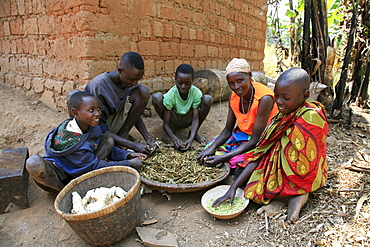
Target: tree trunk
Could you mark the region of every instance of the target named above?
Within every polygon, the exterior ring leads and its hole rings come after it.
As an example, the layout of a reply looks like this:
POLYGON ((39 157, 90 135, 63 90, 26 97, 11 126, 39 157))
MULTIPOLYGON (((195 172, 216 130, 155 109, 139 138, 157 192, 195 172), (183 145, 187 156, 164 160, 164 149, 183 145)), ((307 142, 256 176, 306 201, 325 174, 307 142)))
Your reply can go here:
POLYGON ((304 5, 304 21, 302 45, 301 58, 301 65, 303 69, 304 69, 310 74, 311 63, 310 48, 311 43, 310 38, 310 29, 311 9, 311 0, 305 0, 304 5))
POLYGON ((327 74, 326 68, 327 56, 327 50, 330 44, 328 37, 327 14, 326 8, 326 4, 325 0, 312 0, 311 9, 312 36, 311 49, 312 61, 310 70, 311 82, 318 82, 327 85, 328 87, 320 92, 318 99, 327 109, 331 109, 333 90, 331 89, 331 85, 326 83, 327 82, 326 78, 327 74))
MULTIPOLYGON (((358 49, 354 49, 356 53, 354 61, 354 69, 353 69, 351 81, 353 81, 353 85, 351 91, 351 101, 353 101, 357 96, 359 92, 359 90, 361 86, 361 71, 363 64, 361 56, 363 49, 364 46, 362 45, 362 47, 358 49)), ((357 46, 361 45, 360 43, 357 43, 357 46)))
MULTIPOLYGON (((297 63, 296 46, 297 48, 295 33, 295 25, 294 25, 296 17, 290 17, 290 47, 291 61, 291 65, 295 66, 297 63)), ((291 11, 294 12, 293 0, 289 0, 289 6, 291 11)))
POLYGON ((333 77, 332 72, 336 55, 336 50, 331 43, 328 47, 327 45, 327 51, 326 66, 325 75, 323 84, 327 85, 328 87, 332 87, 333 85, 333 77))
POLYGON ((356 31, 357 16, 358 0, 355 2, 353 2, 353 10, 350 31, 348 37, 347 47, 341 73, 340 79, 336 86, 335 85, 335 90, 336 96, 333 103, 333 107, 330 116, 337 119, 342 118, 342 111, 344 91, 346 85, 348 74, 348 66, 350 62, 350 56, 354 41, 354 35, 356 31))
POLYGON ((361 19, 362 21, 362 35, 360 34, 362 37, 361 41, 362 41, 363 46, 365 46, 364 51, 362 54, 363 61, 367 61, 366 63, 366 67, 363 81, 362 82, 360 92, 359 94, 360 98, 358 102, 363 107, 369 108, 367 101, 369 99, 368 88, 369 90, 370 70, 370 45, 368 41, 370 40, 370 32, 368 31, 370 28, 370 1, 362 1, 360 5, 362 9, 361 19))
POLYGON ((334 93, 333 90, 333 76, 332 72, 336 55, 336 50, 333 46, 334 41, 330 42, 329 41, 329 46, 327 46, 327 53, 324 80, 323 84, 328 86, 324 89, 320 92, 319 98, 318 96, 318 101, 323 102, 323 103, 327 109, 327 111, 330 111, 332 106, 334 93))
POLYGON ((356 58, 356 63, 352 79, 354 80, 354 86, 356 86, 351 93, 353 97, 357 96, 357 102, 359 106, 369 108, 367 103, 368 97, 368 90, 370 67, 370 45, 368 41, 370 38, 370 34, 368 30, 370 29, 370 1, 361 1, 358 6, 358 10, 360 17, 361 22, 358 26, 358 35, 357 42, 358 52, 356 58), (360 80, 363 75, 363 81, 360 80), (360 90, 355 91, 358 87, 360 90))
POLYGON ((365 108, 370 107, 367 105, 368 95, 368 89, 370 77, 370 61, 368 60, 367 62, 366 69, 364 77, 361 88, 360 93, 360 97, 359 102, 360 106, 364 107, 365 108))
POLYGON ((328 46, 328 42, 326 42, 327 35, 325 32, 326 29, 323 15, 327 12, 325 10, 324 12, 322 0, 313 0, 311 8, 312 17, 311 22, 312 20, 312 39, 313 43, 312 46, 313 60, 315 61, 314 66, 311 73, 312 81, 316 81, 322 83, 324 82, 324 78, 326 57, 326 47, 328 46))

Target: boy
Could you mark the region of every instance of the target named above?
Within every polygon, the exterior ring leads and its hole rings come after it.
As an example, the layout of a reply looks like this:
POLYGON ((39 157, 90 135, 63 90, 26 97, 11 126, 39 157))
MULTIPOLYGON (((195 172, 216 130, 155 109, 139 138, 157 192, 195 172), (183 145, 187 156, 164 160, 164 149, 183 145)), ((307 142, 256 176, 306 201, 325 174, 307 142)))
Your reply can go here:
POLYGON ((166 94, 162 95, 162 93, 156 93, 152 95, 152 102, 157 113, 163 121, 163 128, 167 135, 172 141, 175 149, 184 151, 189 150, 194 139, 200 143, 203 143, 207 140, 198 133, 199 128, 208 114, 213 102, 211 95, 202 95, 202 92, 192 84, 194 77, 194 70, 192 66, 187 64, 181 64, 176 68, 175 77, 176 85, 171 88, 166 94), (183 143, 174 133, 176 129, 181 129, 189 127, 192 126, 189 135, 189 139, 183 143))
POLYGON ((45 148, 45 154, 43 158, 38 155, 31 156, 26 162, 26 168, 39 186, 45 190, 50 191, 54 190, 59 191, 72 179, 90 171, 109 166, 130 166, 139 170, 146 156, 144 154, 127 151, 114 146, 113 139, 107 135, 103 135, 102 131, 98 125, 100 114, 99 104, 96 98, 88 92, 75 92, 70 97, 68 102, 69 110, 74 117, 64 121, 47 135, 44 146, 45 148), (105 161, 106 157, 113 161, 105 161))
POLYGON ((101 109, 100 126, 103 132, 113 137, 116 145, 122 146, 137 152, 148 154, 154 152, 155 146, 146 128, 141 116, 147 105, 150 95, 148 88, 141 85, 139 81, 144 76, 144 62, 140 54, 133 52, 127 52, 121 58, 119 67, 114 71, 101 74, 91 80, 85 87, 85 91, 93 94, 98 99, 101 109), (134 125, 145 139, 146 144, 139 143, 127 140, 128 133, 134 125))
POLYGON ((269 204, 260 208, 257 213, 270 213, 278 211, 281 206, 281 202, 288 204, 288 213, 286 221, 290 223, 297 220, 301 209, 308 199, 308 193, 321 188, 327 180, 326 149, 326 138, 328 134, 328 126, 325 109, 319 102, 308 102, 310 79, 306 71, 300 68, 291 68, 284 72, 277 80, 274 91, 275 99, 279 112, 273 119, 271 124, 265 130, 256 148, 253 157, 244 162, 245 169, 235 180, 226 194, 216 200, 213 206, 217 207, 222 202, 229 199, 232 204, 236 188, 247 182, 244 194, 246 198, 260 204, 269 204))

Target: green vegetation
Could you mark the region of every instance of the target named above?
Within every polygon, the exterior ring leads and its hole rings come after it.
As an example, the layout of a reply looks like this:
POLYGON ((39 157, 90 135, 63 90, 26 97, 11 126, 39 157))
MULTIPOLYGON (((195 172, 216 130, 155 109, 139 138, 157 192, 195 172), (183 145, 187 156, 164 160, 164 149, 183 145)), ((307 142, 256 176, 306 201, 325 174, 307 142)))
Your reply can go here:
POLYGON ((282 72, 291 67, 300 67, 306 70, 310 76, 312 82, 318 82, 328 86, 319 95, 318 100, 325 105, 331 118, 339 119, 343 118, 343 113, 348 107, 343 108, 344 104, 356 102, 358 106, 366 108, 370 107, 370 101, 368 104, 368 98, 370 71, 370 46, 368 41, 370 37, 370 2, 357 0, 348 1, 342 0, 287 0, 283 1, 277 0, 268 0, 269 10, 267 17, 266 46, 265 50, 264 69, 266 75, 273 78, 278 77, 282 72), (351 100, 347 101, 344 94, 350 90, 351 100))

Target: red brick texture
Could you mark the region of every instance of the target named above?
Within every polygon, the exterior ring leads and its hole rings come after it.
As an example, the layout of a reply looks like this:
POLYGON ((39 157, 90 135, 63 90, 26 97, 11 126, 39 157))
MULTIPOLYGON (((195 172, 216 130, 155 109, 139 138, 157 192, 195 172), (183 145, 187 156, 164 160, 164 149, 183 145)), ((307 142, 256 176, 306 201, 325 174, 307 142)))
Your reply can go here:
POLYGON ((166 91, 171 85, 176 67, 182 63, 189 63, 196 69, 223 69, 233 57, 244 57, 250 62, 252 70, 259 71, 263 69, 264 48, 266 25, 266 12, 261 10, 265 0, 151 0, 119 1, 97 0, 71 0, 67 1, 51 0, 2 0, 0 7, 0 82, 15 87, 21 87, 50 106, 65 109, 64 102, 66 92, 75 88, 82 89, 87 82, 100 73, 114 70, 123 53, 129 51, 137 51, 144 57, 146 70, 143 82, 152 91, 166 91))

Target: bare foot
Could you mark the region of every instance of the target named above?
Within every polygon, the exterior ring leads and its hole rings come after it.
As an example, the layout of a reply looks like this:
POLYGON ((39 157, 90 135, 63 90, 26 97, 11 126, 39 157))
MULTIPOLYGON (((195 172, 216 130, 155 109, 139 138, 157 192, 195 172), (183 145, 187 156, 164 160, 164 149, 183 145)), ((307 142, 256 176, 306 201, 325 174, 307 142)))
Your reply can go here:
POLYGON ((282 210, 284 206, 285 208, 285 203, 279 201, 273 200, 270 203, 261 207, 257 210, 257 214, 261 214, 265 212, 267 214, 272 214, 283 211, 282 210))
POLYGON ((287 223, 291 223, 295 222, 299 217, 299 214, 301 209, 308 199, 308 193, 301 195, 292 197, 289 201, 288 204, 288 212, 287 223))
POLYGON ((197 132, 194 139, 201 144, 206 144, 207 140, 201 135, 198 133, 197 132))

